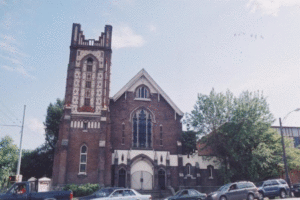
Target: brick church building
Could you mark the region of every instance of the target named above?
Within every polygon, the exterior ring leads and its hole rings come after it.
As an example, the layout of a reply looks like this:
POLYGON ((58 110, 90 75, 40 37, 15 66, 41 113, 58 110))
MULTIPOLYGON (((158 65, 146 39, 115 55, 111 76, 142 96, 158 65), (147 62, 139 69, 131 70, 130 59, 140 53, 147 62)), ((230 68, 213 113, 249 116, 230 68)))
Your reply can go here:
POLYGON ((181 136, 182 128, 181 119, 184 114, 144 69, 137 74, 118 92, 110 98, 110 79, 112 51, 111 47, 112 37, 112 26, 106 25, 105 30, 97 40, 85 38, 80 24, 73 24, 69 63, 67 73, 65 103, 54 160, 52 185, 56 186, 73 183, 75 184, 96 183, 107 186, 120 186, 143 190, 150 190, 172 188, 177 189, 181 186, 209 186, 218 185, 217 166, 203 158, 196 153, 192 155, 182 155, 182 147, 181 136))

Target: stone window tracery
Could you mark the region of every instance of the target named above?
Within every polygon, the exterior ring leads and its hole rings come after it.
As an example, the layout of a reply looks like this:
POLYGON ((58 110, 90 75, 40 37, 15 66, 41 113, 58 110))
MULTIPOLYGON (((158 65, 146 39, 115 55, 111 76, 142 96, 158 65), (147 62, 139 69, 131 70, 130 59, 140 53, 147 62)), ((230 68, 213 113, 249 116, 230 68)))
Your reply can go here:
POLYGON ((79 169, 79 173, 86 173, 87 159, 87 146, 85 145, 83 145, 80 150, 80 160, 79 169))
POLYGON ((146 98, 144 99, 149 98, 149 93, 150 95, 149 90, 146 86, 141 86, 137 88, 136 93, 136 97, 139 98, 146 98))
POLYGON ((139 109, 133 116, 133 147, 149 148, 152 147, 152 118, 150 113, 144 109, 139 109))

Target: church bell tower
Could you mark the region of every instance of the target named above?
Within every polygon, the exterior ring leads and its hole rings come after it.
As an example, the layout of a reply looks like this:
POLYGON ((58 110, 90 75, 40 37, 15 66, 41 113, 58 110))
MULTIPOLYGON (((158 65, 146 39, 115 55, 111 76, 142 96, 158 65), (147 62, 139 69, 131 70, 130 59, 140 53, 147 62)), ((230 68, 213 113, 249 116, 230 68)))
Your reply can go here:
POLYGON ((56 147, 53 169, 53 185, 60 185, 70 183, 98 183, 104 185, 110 185, 110 173, 106 173, 104 169, 109 169, 111 164, 110 146, 109 107, 109 97, 111 57, 112 52, 111 48, 112 30, 112 26, 106 25, 104 30, 98 40, 92 39, 86 39, 81 29, 81 25, 74 23, 72 29, 69 64, 67 74, 64 112, 59 131, 59 138, 56 147))

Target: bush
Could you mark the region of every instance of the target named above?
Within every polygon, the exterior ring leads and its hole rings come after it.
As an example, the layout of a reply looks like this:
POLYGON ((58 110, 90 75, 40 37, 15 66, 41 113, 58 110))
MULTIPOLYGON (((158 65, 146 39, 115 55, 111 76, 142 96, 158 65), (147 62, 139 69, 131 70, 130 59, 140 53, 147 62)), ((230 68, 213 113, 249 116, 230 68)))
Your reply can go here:
POLYGON ((78 185, 72 184, 68 184, 63 187, 63 190, 72 190, 73 192, 73 196, 76 197, 80 197, 89 195, 100 189, 100 188, 99 184, 94 184, 86 183, 88 184, 78 185))

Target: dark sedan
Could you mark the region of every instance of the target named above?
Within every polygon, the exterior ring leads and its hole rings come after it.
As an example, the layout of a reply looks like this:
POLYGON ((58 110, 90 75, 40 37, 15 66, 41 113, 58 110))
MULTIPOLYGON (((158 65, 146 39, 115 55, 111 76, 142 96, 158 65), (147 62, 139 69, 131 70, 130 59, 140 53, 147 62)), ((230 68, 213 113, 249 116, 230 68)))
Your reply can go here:
POLYGON ((295 197, 300 197, 300 183, 296 183, 298 184, 294 184, 291 188, 291 190, 295 197))
POLYGON ((202 200, 206 199, 207 194, 201 193, 194 189, 184 189, 179 191, 173 196, 171 196, 164 199, 167 200, 186 200, 184 199, 193 200, 202 200))

